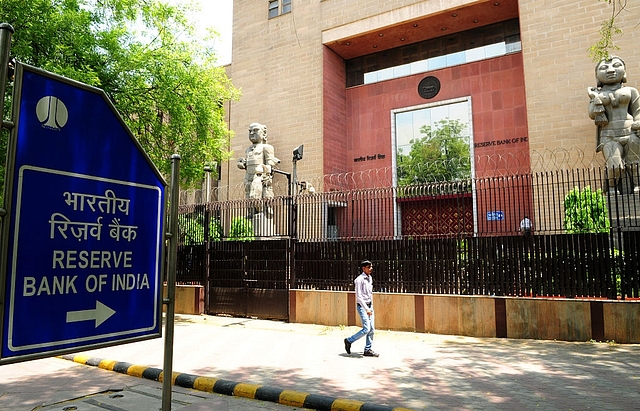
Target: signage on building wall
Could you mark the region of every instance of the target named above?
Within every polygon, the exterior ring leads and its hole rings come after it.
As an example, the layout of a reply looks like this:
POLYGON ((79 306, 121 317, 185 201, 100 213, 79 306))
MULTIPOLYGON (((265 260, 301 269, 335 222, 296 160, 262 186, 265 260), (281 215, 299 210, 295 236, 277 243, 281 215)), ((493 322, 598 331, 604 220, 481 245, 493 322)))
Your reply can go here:
POLYGON ((502 211, 489 211, 485 214, 487 214, 487 221, 503 221, 504 219, 504 212, 502 211))
POLYGON ((375 155, 370 155, 362 156, 354 158, 354 162, 360 162, 376 160, 383 159, 386 157, 384 154, 373 154, 375 155))
POLYGON ((527 142, 529 137, 525 136, 521 137, 510 138, 480 142, 474 143, 474 148, 481 148, 485 147, 505 145, 512 144, 527 142))
POLYGON ((428 76, 420 81, 418 88, 418 92, 421 97, 425 99, 430 99, 434 97, 439 93, 441 86, 440 81, 436 77, 432 76, 428 76))

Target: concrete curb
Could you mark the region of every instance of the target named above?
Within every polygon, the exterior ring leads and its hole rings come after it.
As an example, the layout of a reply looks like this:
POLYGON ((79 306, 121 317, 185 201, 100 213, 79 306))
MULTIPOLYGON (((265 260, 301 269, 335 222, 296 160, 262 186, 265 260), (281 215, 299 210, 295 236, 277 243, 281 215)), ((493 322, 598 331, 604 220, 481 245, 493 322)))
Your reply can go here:
MULTIPOLYGON (((197 376, 192 374, 173 372, 172 379, 172 384, 180 387, 207 392, 272 402, 284 405, 323 411, 411 411, 410 409, 377 405, 354 400, 337 398, 271 387, 206 377, 197 376)), ((161 369, 112 360, 78 355, 64 355, 59 358, 90 366, 94 366, 103 369, 159 382, 163 382, 163 370, 161 369)))

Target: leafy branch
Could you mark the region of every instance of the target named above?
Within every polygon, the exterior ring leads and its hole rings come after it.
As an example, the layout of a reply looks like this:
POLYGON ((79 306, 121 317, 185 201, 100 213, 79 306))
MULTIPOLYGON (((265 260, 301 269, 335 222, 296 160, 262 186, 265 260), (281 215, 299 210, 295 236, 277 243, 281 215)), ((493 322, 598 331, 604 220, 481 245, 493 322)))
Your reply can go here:
POLYGON ((604 59, 609 59, 611 55, 610 51, 616 50, 620 49, 615 44, 613 39, 614 35, 618 35, 622 34, 622 31, 617 24, 617 19, 622 12, 626 9, 627 4, 627 0, 597 0, 600 1, 605 1, 611 5, 611 17, 605 20, 601 25, 599 32, 600 37, 597 43, 596 43, 589 48, 589 56, 593 61, 598 62, 604 59))

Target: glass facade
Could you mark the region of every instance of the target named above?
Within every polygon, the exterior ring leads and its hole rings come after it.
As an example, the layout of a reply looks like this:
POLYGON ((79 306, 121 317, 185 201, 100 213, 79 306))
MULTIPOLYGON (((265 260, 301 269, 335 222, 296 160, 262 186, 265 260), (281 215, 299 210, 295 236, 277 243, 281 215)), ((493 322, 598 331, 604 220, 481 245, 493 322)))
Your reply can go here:
POLYGON ((420 42, 351 59, 346 61, 347 81, 347 87, 357 86, 430 71, 518 52, 521 50, 519 23, 519 19, 512 19, 507 21, 420 42))

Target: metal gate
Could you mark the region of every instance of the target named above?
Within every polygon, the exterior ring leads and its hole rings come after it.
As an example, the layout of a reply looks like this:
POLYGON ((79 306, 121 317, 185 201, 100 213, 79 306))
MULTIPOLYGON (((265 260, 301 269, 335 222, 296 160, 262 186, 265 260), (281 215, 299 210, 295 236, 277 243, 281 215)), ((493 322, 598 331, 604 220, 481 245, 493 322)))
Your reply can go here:
POLYGON ((291 240, 270 240, 268 241, 233 241, 211 242, 209 253, 209 273, 208 314, 225 314, 233 316, 288 320, 289 263, 291 240))

